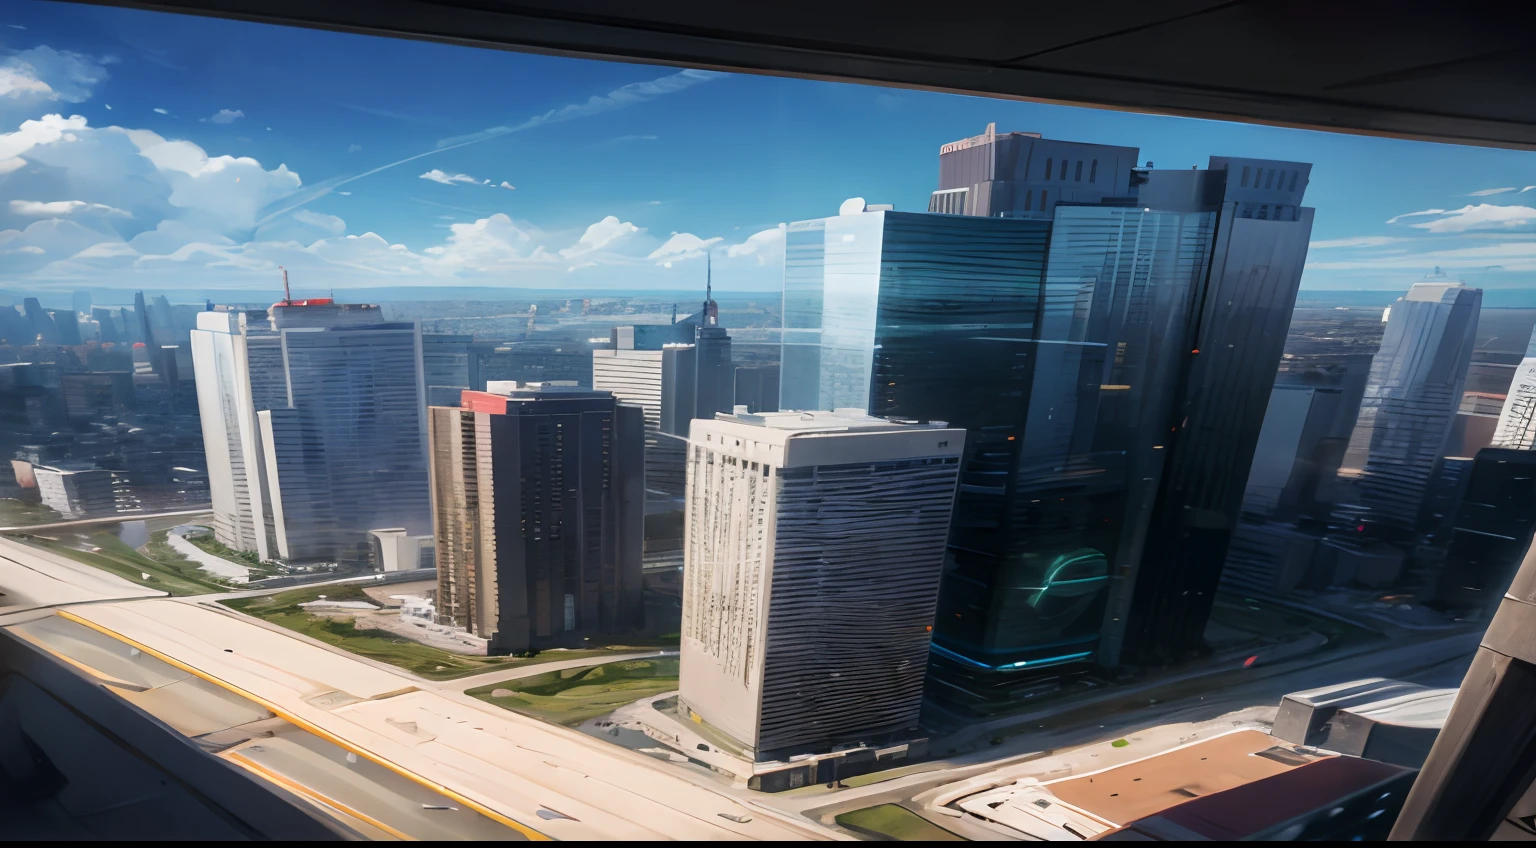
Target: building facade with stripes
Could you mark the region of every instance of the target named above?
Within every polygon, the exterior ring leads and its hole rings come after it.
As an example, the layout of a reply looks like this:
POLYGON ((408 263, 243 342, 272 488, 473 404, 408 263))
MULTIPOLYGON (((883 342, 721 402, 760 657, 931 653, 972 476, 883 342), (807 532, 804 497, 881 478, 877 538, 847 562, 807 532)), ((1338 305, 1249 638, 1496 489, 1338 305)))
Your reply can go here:
POLYGON ((936 424, 895 423, 853 410, 751 414, 744 412, 692 423, 689 444, 681 666, 681 704, 691 715, 733 738, 759 759, 828 750, 834 745, 876 741, 917 727, 940 577, 966 432, 936 424))

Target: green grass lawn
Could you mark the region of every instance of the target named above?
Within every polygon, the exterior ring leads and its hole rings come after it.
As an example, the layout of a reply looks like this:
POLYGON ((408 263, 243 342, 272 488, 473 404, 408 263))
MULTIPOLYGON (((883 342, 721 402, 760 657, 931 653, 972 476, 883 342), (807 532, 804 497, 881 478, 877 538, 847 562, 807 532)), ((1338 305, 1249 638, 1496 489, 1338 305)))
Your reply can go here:
POLYGON ((44 505, 11 498, 0 498, 0 526, 7 527, 53 523, 66 520, 61 514, 44 505))
POLYGON ((85 540, 99 551, 82 550, 64 542, 17 535, 12 536, 28 544, 61 554, 75 560, 114 574, 136 584, 168 592, 176 597, 226 591, 231 587, 201 569, 165 545, 162 550, 147 546, 156 555, 152 558, 132 548, 110 532, 97 532, 85 540))
POLYGON ((555 724, 573 726, 608 713, 623 705, 678 688, 678 658, 667 657, 611 663, 590 668, 553 672, 467 690, 467 694, 497 706, 555 724), (492 694, 498 690, 510 690, 513 694, 497 697, 492 694))
MULTIPOLYGON (((185 536, 186 541, 212 555, 229 561, 246 568, 248 572, 248 579, 256 580, 269 577, 280 576, 287 573, 274 564, 262 562, 257 553, 246 551, 236 551, 217 541, 212 532, 206 533, 193 533, 185 536)), ((165 533, 155 534, 163 541, 165 533)))
POLYGON ((965 841, 960 837, 935 825, 903 807, 896 804, 882 804, 837 815, 835 819, 838 824, 861 833, 902 841, 965 841))
POLYGON ((530 658, 472 656, 459 654, 416 642, 386 631, 368 628, 359 629, 351 618, 339 618, 311 614, 298 606, 325 595, 327 600, 374 602, 357 583, 295 589, 273 594, 225 600, 220 603, 234 610, 257 617, 355 654, 396 666, 426 679, 449 680, 487 672, 501 671, 538 663, 611 655, 628 649, 607 649, 546 651, 530 658))

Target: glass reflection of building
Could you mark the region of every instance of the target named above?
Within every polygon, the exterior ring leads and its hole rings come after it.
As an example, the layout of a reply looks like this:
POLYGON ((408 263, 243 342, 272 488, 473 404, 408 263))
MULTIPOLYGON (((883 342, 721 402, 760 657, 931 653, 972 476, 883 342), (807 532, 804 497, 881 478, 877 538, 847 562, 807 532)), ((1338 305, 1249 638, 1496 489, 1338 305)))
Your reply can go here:
POLYGON ((967 701, 1007 700, 1039 676, 1034 671, 1167 662, 1199 649, 1288 328, 1310 230, 1311 210, 1300 207, 1309 165, 1213 157, 1210 171, 1137 171, 1123 195, 1054 204, 1051 220, 865 212, 793 224, 787 234, 781 404, 784 409, 855 407, 879 415, 948 421, 970 431, 934 639, 934 690, 967 701))
POLYGON ((958 685, 967 689, 1007 687, 1017 675, 988 674, 1085 663, 1095 660, 1113 577, 1135 561, 1167 446, 1167 427, 1178 386, 1172 381, 1186 355, 1190 303, 1207 267, 1214 215, 1207 211, 1162 211, 1110 206, 1060 206, 1056 212, 1040 308, 1031 386, 1019 459, 1009 471, 1011 494, 1000 537, 985 557, 957 557, 947 576, 935 641, 958 685))

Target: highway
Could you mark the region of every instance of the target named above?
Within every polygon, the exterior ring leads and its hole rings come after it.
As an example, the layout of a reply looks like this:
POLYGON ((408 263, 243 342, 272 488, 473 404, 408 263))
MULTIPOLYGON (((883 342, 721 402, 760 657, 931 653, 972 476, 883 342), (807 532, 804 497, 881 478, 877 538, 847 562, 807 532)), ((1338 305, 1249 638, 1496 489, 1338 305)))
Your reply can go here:
POLYGON ((41 524, 6 527, 0 528, 0 533, 47 531, 105 524, 115 524, 134 521, 209 514, 212 504, 185 510, 154 513, 134 514, 116 514, 91 518, 41 524))
MULTIPOLYGON (((377 665, 191 599, 147 598, 145 589, 12 540, 0 539, 0 586, 9 605, 0 608, 0 638, 14 636, 41 646, 124 699, 141 701, 171 727, 191 736, 249 719, 252 709, 265 710, 286 723, 268 740, 254 739, 217 754, 259 780, 312 799, 361 832, 427 838, 483 836, 494 822, 533 838, 635 840, 768 840, 839 839, 839 833, 757 806, 694 775, 676 774, 651 757, 495 707, 461 694, 475 679, 430 685, 392 667, 377 665), (159 661, 163 679, 125 682, 150 657, 159 661), (386 796, 405 800, 380 805, 367 799, 386 796)), ((613 656, 547 663, 487 676, 496 680, 613 660, 613 656)))

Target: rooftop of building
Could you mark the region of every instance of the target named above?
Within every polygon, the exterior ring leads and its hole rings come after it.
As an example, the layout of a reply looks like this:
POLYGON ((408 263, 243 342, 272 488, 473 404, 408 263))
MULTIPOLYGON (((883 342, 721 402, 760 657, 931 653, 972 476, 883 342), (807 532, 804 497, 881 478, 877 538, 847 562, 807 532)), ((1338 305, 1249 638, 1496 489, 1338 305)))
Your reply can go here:
POLYGON ((793 410, 753 413, 746 412, 746 407, 737 405, 732 413, 716 413, 715 420, 751 425, 776 430, 794 431, 798 433, 864 431, 886 431, 916 428, 942 429, 948 426, 947 421, 921 422, 915 420, 872 416, 857 408, 841 408, 830 410, 793 410))
POLYGON ((1460 281, 1451 281, 1420 282, 1413 284, 1406 295, 1402 299, 1407 301, 1444 302, 1446 294, 1463 290, 1480 291, 1460 281))
POLYGON ((555 381, 519 383, 515 381, 487 381, 487 391, 461 390, 459 408, 467 411, 506 414, 532 402, 541 401, 602 401, 613 402, 612 392, 584 388, 574 381, 555 381))

